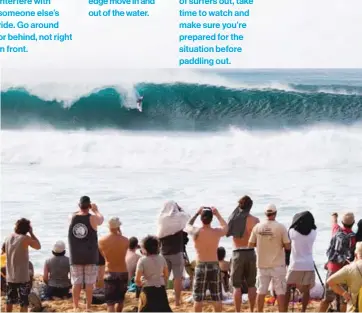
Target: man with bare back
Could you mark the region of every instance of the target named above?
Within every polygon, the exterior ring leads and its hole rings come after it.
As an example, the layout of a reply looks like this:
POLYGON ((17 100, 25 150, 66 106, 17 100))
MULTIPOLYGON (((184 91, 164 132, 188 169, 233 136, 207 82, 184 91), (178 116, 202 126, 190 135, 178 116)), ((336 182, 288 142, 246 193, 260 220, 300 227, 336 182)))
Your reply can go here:
POLYGON ((216 208, 210 208, 202 207, 188 223, 186 227, 187 232, 193 237, 196 254, 196 258, 197 264, 195 270, 195 274, 193 290, 194 308, 194 312, 202 312, 203 301, 205 300, 206 290, 208 289, 210 292, 214 307, 214 312, 222 312, 222 287, 221 276, 217 254, 220 238, 226 235, 228 228, 227 224, 221 216, 216 208), (214 215, 216 216, 221 226, 220 228, 212 228, 211 223, 214 215), (202 227, 194 227, 193 225, 196 219, 200 214, 202 227))
POLYGON ((228 222, 228 230, 227 237, 233 236, 233 244, 234 248, 231 263, 231 278, 234 289, 234 303, 236 312, 240 312, 241 306, 242 287, 243 283, 247 283, 250 312, 254 311, 256 296, 256 276, 257 272, 256 263, 256 257, 254 248, 248 248, 248 242, 255 225, 260 222, 258 218, 250 214, 253 203, 252 199, 248 196, 245 196, 239 200, 238 206, 231 215, 228 222))

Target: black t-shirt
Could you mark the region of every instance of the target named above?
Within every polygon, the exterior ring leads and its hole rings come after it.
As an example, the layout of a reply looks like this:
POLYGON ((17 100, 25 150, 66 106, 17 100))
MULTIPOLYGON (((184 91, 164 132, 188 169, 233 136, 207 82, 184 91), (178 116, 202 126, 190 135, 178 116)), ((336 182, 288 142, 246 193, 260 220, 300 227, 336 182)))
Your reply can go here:
POLYGON ((168 236, 166 237, 160 238, 161 248, 161 254, 164 255, 170 255, 177 254, 183 252, 184 252, 184 236, 183 231, 180 231, 173 235, 168 236))

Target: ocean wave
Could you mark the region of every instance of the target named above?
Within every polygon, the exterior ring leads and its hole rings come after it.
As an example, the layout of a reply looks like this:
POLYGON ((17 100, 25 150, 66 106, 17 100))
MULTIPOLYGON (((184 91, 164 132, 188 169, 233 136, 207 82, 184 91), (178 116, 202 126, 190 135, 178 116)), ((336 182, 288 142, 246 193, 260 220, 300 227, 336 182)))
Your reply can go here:
POLYGON ((101 129, 105 128, 150 130, 183 130, 187 131, 218 130, 231 126, 250 129, 272 129, 296 127, 321 123, 353 124, 362 120, 362 87, 355 86, 333 85, 325 86, 303 85, 271 86, 263 88, 234 88, 211 85, 205 85, 185 83, 160 84, 150 83, 141 83, 134 86, 132 90, 112 86, 95 88, 86 95, 79 95, 70 101, 54 99, 49 95, 44 97, 23 88, 3 88, 1 95, 2 116, 1 116, 2 128, 9 129, 29 127, 33 125, 58 129, 101 129), (144 96, 143 109, 142 113, 135 109, 135 92, 144 96))

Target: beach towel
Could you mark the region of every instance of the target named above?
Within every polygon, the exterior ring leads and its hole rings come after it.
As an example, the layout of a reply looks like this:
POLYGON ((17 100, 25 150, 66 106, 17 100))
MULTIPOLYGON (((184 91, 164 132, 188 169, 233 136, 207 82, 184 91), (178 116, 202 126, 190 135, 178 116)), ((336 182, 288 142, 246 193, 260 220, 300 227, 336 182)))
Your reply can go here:
POLYGON ((241 238, 244 234, 246 227, 247 218, 249 215, 249 211, 244 210, 240 210, 239 205, 233 212, 230 216, 228 220, 228 230, 227 237, 233 236, 234 237, 241 238))
POLYGON ((159 215, 158 220, 157 234, 158 238, 163 238, 167 236, 173 235, 180 231, 184 229, 187 223, 190 218, 190 215, 177 205, 177 203, 173 201, 168 201, 164 206, 159 215))

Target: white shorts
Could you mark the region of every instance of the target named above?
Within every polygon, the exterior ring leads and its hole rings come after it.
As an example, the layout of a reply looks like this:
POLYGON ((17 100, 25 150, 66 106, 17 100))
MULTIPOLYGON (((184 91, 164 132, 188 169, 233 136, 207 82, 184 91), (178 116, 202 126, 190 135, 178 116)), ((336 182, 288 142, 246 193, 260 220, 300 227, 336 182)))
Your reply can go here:
POLYGON ((273 289, 277 295, 286 295, 286 267, 284 266, 278 266, 280 267, 268 268, 257 268, 257 280, 256 285, 258 294, 267 295, 268 291, 271 281, 273 285, 273 289))

